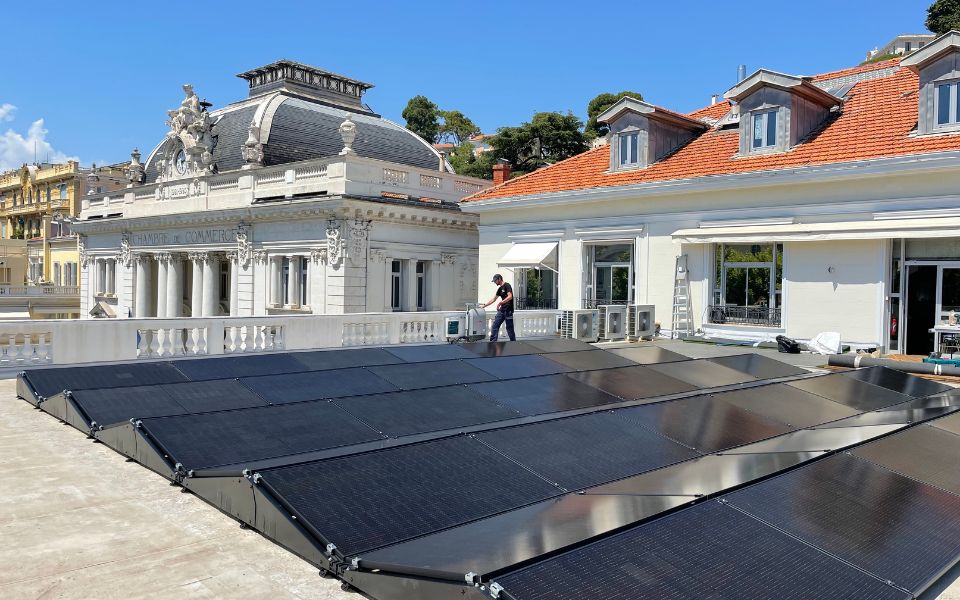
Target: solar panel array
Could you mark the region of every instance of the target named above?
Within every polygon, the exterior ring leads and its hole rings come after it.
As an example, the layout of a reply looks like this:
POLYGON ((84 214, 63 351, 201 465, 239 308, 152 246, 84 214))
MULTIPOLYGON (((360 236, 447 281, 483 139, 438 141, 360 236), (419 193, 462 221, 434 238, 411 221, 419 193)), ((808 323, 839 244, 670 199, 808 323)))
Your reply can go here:
POLYGON ((168 476, 305 557, 302 537, 322 551, 313 562, 364 589, 359 574, 425 577, 459 587, 459 593, 515 599, 737 597, 899 598, 920 592, 960 555, 960 476, 952 458, 960 448, 960 395, 947 386, 878 367, 820 376, 755 353, 695 361, 653 345, 605 351, 574 340, 546 339, 511 342, 385 347, 176 360, 171 362, 34 370, 21 376, 32 402, 157 470, 167 464, 168 476), (277 510, 290 524, 278 526, 263 515, 277 510), (234 491, 248 479, 262 496, 234 491), (241 507, 258 502, 248 517, 241 507))

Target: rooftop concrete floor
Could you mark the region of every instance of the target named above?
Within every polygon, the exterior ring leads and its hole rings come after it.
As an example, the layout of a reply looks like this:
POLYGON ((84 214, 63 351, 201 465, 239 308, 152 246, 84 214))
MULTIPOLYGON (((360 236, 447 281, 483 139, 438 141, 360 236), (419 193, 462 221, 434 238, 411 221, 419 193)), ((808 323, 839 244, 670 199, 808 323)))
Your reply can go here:
MULTIPOLYGON (((4 600, 35 599, 232 598, 356 600, 361 596, 341 591, 338 581, 321 579, 313 567, 253 531, 240 529, 238 523, 191 494, 183 493, 160 477, 16 398, 14 379, 0 380, 0 504, 0 554, 0 595, 4 600)), ((825 357, 807 354, 789 355, 766 349, 659 340, 652 343, 693 358, 699 358, 756 352, 812 369, 825 363, 825 357)), ((960 600, 960 564, 924 595, 923 600, 960 600)))

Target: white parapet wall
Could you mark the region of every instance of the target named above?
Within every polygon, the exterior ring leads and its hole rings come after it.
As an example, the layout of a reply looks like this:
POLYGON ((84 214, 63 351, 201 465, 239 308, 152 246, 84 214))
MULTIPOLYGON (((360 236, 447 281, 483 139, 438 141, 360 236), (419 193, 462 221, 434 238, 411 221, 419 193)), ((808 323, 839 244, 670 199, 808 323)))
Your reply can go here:
MULTIPOLYGON (((181 357, 408 343, 439 343, 447 341, 446 318, 463 316, 462 312, 390 312, 337 315, 295 315, 255 317, 109 319, 79 320, 0 321, 0 368, 145 360, 181 357)), ((543 337, 557 334, 557 310, 529 310, 514 313, 517 337, 543 337)), ((488 330, 493 317, 488 313, 488 330)))

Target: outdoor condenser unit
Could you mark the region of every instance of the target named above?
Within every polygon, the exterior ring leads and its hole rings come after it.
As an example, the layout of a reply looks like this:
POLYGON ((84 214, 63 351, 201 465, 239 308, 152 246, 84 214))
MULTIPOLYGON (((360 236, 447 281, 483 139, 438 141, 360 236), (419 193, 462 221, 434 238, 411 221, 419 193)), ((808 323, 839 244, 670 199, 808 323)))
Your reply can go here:
POLYGON ((596 342, 599 338, 599 310, 572 310, 570 311, 563 311, 561 319, 561 337, 576 339, 587 342, 596 342))
POLYGON ((630 305, 628 308, 628 331, 629 337, 634 338, 653 337, 655 334, 655 305, 630 305))
POLYGON ((445 321, 446 330, 445 335, 448 340, 452 340, 464 338, 471 340, 485 337, 487 333, 487 326, 486 311, 474 305, 468 305, 467 311, 463 315, 459 315, 455 317, 447 317, 445 321))
POLYGON ((608 341, 624 339, 627 337, 627 307, 623 305, 601 305, 599 309, 601 339, 608 341))

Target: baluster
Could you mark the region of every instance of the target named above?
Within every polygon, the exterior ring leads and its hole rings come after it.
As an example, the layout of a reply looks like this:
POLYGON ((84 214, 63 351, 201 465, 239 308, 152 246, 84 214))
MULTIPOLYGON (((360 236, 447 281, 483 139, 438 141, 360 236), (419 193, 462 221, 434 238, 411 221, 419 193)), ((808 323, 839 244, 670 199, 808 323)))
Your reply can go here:
POLYGON ((255 325, 248 325, 244 327, 244 331, 242 349, 244 352, 255 351, 256 338, 257 334, 255 325))
POLYGON ((145 330, 145 334, 149 336, 149 342, 148 351, 145 358, 152 358, 158 356, 162 349, 159 330, 145 330))
POLYGON ((24 343, 22 349, 21 357, 20 357, 23 362, 32 362, 34 358, 33 354, 34 352, 34 347, 31 334, 24 334, 24 343))
POLYGON ((276 325, 274 328, 275 333, 274 336, 274 345, 277 350, 282 350, 285 348, 284 331, 284 325, 276 325))
POLYGON ((224 353, 231 353, 235 351, 237 342, 237 327, 233 326, 228 326, 224 328, 224 353))

